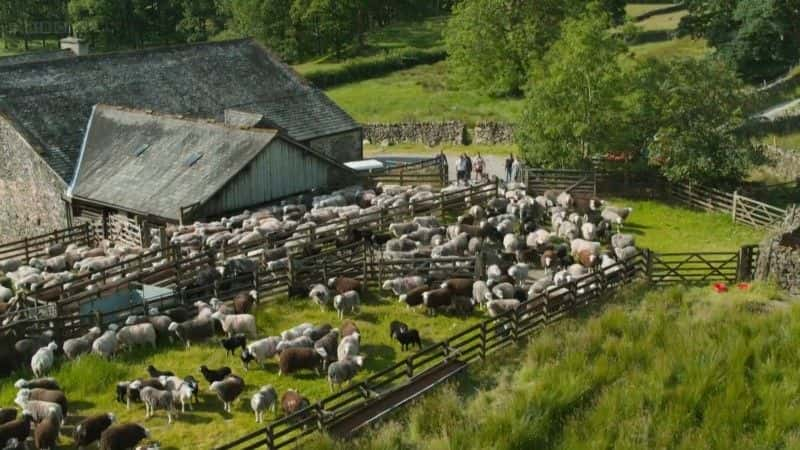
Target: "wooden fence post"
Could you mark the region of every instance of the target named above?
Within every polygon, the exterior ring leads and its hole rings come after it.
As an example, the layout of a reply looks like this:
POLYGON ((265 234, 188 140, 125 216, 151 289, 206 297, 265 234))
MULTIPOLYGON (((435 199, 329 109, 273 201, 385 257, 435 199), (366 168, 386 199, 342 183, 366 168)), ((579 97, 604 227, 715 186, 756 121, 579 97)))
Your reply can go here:
POLYGON ((646 278, 648 283, 652 282, 653 257, 651 249, 643 249, 643 253, 645 257, 645 265, 646 263, 645 272, 646 278))
POLYGON ((738 194, 738 190, 734 190, 733 195, 732 206, 732 210, 731 212, 732 216, 732 220, 735 225, 737 218, 737 214, 738 194))
POLYGON ((406 359, 406 374, 408 378, 412 378, 413 376, 413 363, 410 357, 406 359))
POLYGON ((274 444, 274 435, 272 430, 271 427, 267 426, 266 429, 266 443, 269 450, 275 450, 276 448, 274 444))
POLYGON ((742 282, 747 282, 752 281, 753 270, 752 266, 753 246, 742 246, 740 250, 738 258, 737 271, 737 281, 742 282))
POLYGON ((486 357, 487 347, 487 331, 485 321, 480 322, 481 335, 480 338, 481 338, 480 356, 483 361, 486 357))

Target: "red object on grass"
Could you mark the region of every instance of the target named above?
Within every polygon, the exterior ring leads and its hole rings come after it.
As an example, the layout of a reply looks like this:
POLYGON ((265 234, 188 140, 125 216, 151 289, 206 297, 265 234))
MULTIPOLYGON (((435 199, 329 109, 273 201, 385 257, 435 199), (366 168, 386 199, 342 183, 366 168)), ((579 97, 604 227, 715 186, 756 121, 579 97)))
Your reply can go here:
POLYGON ((739 290, 745 291, 749 290, 750 286, 750 284, 748 283, 739 283, 737 286, 739 290))
POLYGON ((723 293, 728 291, 728 286, 724 283, 714 283, 713 285, 713 289, 718 293, 723 293))

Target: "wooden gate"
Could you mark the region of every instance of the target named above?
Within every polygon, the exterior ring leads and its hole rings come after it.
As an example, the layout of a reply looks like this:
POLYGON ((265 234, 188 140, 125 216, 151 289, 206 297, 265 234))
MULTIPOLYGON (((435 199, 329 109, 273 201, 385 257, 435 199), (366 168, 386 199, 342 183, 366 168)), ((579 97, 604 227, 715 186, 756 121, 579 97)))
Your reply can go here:
POLYGON ((564 191, 569 192, 574 195, 591 196, 596 194, 596 173, 591 171, 570 170, 562 169, 547 169, 531 168, 526 170, 526 181, 529 192, 539 195, 547 190, 564 191))
POLYGON ((300 286, 307 287, 319 283, 327 284, 327 279, 338 276, 344 276, 361 279, 366 279, 368 263, 367 258, 370 253, 366 242, 358 242, 347 246, 331 249, 318 254, 302 258, 290 258, 289 277, 290 286, 300 286))
POLYGON ((707 252, 705 253, 665 253, 661 254, 649 253, 647 257, 648 270, 647 271, 650 281, 655 284, 693 284, 711 282, 736 283, 739 279, 740 252, 707 252))

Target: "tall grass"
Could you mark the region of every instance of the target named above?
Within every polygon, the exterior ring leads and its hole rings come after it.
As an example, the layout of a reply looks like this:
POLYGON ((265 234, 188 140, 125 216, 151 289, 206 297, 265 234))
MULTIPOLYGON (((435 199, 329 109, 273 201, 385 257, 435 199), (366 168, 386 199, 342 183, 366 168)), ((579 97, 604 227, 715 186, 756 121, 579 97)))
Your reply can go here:
MULTIPOLYGON (((502 355, 517 362, 513 375, 499 369, 497 385, 465 398, 454 385, 418 402, 402 417, 352 443, 335 443, 322 438, 309 448, 410 449, 644 449, 658 448, 705 449, 711 448, 732 449, 797 448, 800 413, 796 406, 800 385, 800 375, 796 369, 800 359, 800 307, 787 301, 769 285, 755 285, 751 291, 714 294, 709 288, 650 290, 643 286, 625 292, 598 315, 570 319, 533 337, 527 348, 517 350, 517 356, 502 355)), ((485 365, 492 366, 498 362, 492 357, 485 365)))

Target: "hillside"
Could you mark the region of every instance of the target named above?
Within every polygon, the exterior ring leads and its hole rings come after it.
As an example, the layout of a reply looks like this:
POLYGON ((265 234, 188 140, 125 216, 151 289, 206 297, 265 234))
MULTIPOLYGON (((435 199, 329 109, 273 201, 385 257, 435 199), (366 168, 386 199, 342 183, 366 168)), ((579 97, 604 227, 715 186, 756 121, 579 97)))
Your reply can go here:
POLYGON ((535 336, 525 350, 513 350, 489 360, 483 369, 472 369, 469 378, 413 405, 404 417, 397 418, 353 443, 337 444, 321 439, 311 448, 408 449, 579 449, 587 448, 642 449, 654 448, 717 449, 796 448, 800 441, 796 432, 800 417, 795 406, 800 378, 796 370, 800 357, 796 350, 800 328, 800 307, 782 297, 768 286, 754 286, 751 291, 714 294, 709 288, 650 290, 642 285, 620 295, 600 311, 565 321, 535 336))

